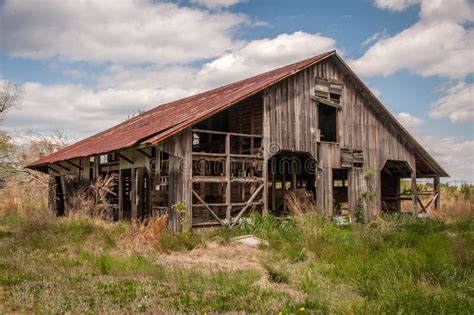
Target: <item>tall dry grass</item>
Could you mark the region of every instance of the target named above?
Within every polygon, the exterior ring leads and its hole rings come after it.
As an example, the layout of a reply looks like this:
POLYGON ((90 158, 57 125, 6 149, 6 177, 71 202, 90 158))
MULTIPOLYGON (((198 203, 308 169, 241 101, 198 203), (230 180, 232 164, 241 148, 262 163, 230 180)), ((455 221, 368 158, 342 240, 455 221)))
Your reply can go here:
POLYGON ((428 215, 433 218, 449 223, 468 220, 474 220, 474 185, 464 185, 460 187, 455 186, 441 185, 440 197, 441 199, 440 209, 436 210, 432 205, 428 210, 428 215))
MULTIPOLYGON (((69 200, 69 212, 67 217, 60 218, 48 209, 47 190, 43 187, 27 187, 17 184, 10 184, 4 189, 0 191, 0 216, 4 217, 9 216, 18 218, 28 222, 40 224, 46 223, 52 225, 86 222, 90 225, 92 229, 103 230, 116 230, 118 225, 120 232, 116 237, 115 241, 117 245, 116 250, 124 254, 141 253, 153 253, 167 251, 162 248, 162 241, 163 235, 169 234, 167 227, 168 215, 150 218, 142 221, 124 222, 111 223, 106 213, 105 208, 102 202, 103 198, 99 197, 99 204, 94 200, 97 195, 91 194, 90 190, 86 188, 79 189, 69 200)), ((96 186, 91 187, 97 191, 102 190, 96 186)))
POLYGON ((47 211, 48 206, 47 193, 47 189, 43 186, 39 186, 31 185, 27 187, 16 183, 9 183, 4 189, 0 190, 0 215, 15 214, 20 215, 24 217, 51 216, 51 212, 47 211))

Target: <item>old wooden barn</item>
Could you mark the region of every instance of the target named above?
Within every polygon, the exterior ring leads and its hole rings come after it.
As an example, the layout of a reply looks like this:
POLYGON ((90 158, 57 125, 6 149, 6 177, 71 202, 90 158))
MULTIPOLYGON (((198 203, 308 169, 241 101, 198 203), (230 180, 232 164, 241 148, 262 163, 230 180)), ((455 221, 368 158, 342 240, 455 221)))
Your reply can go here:
POLYGON ((168 212, 170 229, 178 229, 179 221, 171 206, 180 201, 184 202, 191 227, 215 225, 232 226, 252 210, 283 215, 288 214, 286 194, 291 191, 297 196, 312 196, 319 208, 329 214, 347 211, 353 214, 358 203, 364 206, 365 216, 368 220, 381 211, 400 211, 402 200, 409 200, 411 209, 415 213, 426 210, 428 206, 439 207, 439 179, 448 175, 426 150, 416 141, 347 65, 334 50, 306 60, 193 96, 162 105, 109 129, 40 159, 28 167, 50 174, 54 195, 50 200, 50 208, 59 214, 68 214, 71 197, 79 187, 107 174, 118 174, 113 191, 107 198, 113 220, 138 219, 168 212), (434 189, 429 192, 416 192, 416 178, 432 179, 434 189), (401 179, 411 179, 411 190, 401 190, 401 179), (419 196, 430 194, 428 199, 419 196))

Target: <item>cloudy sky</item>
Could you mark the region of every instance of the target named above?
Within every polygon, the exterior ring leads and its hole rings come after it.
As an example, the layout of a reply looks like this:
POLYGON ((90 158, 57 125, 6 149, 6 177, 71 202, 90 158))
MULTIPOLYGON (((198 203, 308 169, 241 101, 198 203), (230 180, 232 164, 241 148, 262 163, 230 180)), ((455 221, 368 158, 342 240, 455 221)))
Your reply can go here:
POLYGON ((0 80, 11 80, 23 86, 25 93, 22 105, 10 112, 2 127, 12 131, 34 129, 45 134, 60 130, 78 140, 122 121, 134 112, 151 108, 168 101, 180 98, 330 50, 336 49, 382 101, 446 168, 454 179, 474 180, 474 2, 470 0, 362 0, 358 1, 330 0, 313 1, 249 0, 186 0, 178 1, 126 0, 43 0, 21 1, 0 0, 0 80))

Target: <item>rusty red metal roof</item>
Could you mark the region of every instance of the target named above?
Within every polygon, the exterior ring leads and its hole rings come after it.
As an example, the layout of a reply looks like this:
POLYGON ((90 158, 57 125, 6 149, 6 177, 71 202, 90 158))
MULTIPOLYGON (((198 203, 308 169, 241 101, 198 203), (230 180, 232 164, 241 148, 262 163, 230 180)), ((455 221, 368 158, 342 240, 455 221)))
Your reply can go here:
POLYGON ((302 61, 218 88, 182 99, 161 105, 140 115, 111 128, 41 158, 27 167, 37 168, 48 164, 77 158, 103 154, 135 146, 141 143, 150 144, 158 142, 210 116, 233 105, 246 98, 260 92, 264 89, 334 54, 336 51, 330 51, 302 61))

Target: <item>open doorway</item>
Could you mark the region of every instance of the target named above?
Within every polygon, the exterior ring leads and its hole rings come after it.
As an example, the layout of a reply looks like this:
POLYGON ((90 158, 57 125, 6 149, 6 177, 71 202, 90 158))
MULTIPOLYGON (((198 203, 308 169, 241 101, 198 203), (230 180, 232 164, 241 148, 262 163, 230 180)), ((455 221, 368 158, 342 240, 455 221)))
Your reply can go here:
POLYGON ((126 219, 130 220, 131 219, 132 201, 132 176, 131 169, 125 169, 121 171, 121 180, 123 192, 122 193, 122 204, 123 218, 126 219))
POLYGON ((61 184, 61 177, 59 176, 55 176, 55 201, 55 205, 56 215, 59 216, 64 216, 65 214, 65 208, 64 197, 63 188, 61 184))
POLYGON ((407 162, 405 161, 388 160, 381 170, 381 201, 382 211, 389 213, 401 211, 403 210, 403 201, 407 201, 409 203, 407 211, 411 211, 412 194, 411 189, 411 169, 407 162))
POLYGON ((349 213, 349 209, 348 186, 349 186, 348 181, 348 169, 332 169, 333 181, 332 185, 333 191, 333 215, 343 215, 349 213))
POLYGON ((321 141, 328 142, 337 142, 337 110, 335 107, 331 106, 321 103, 319 103, 318 108, 319 108, 318 115, 318 121, 321 141))
POLYGON ((310 153, 306 152, 297 152, 281 151, 269 160, 268 167, 268 182, 269 188, 268 199, 268 206, 270 211, 274 214, 280 216, 288 215, 290 211, 286 197, 288 193, 293 192, 298 200, 309 197, 315 199, 315 189, 316 171, 317 163, 310 153))

